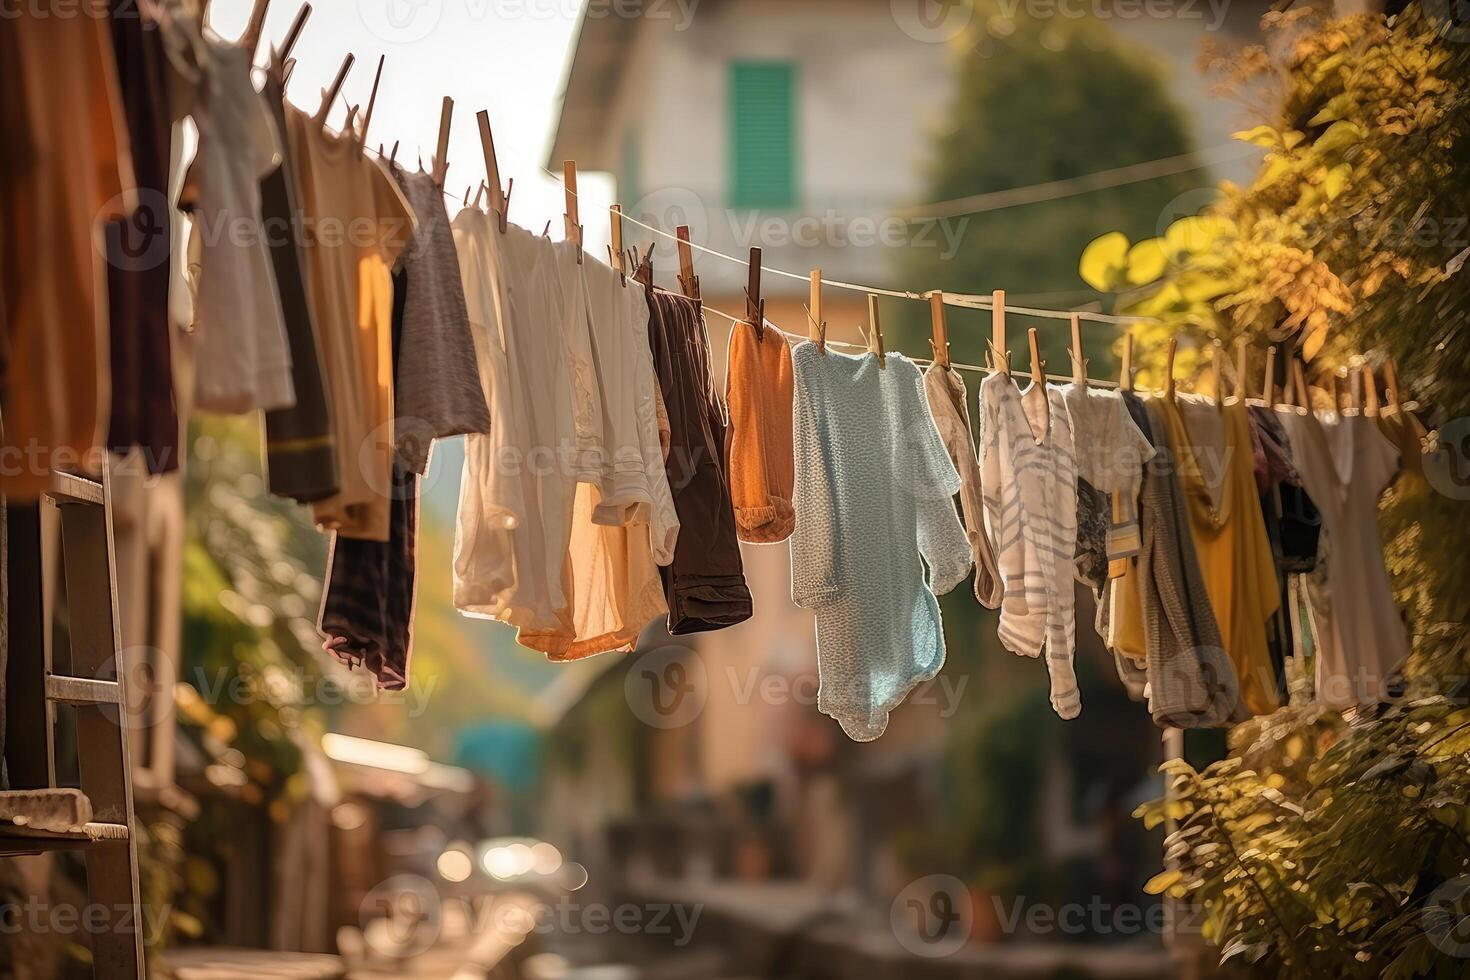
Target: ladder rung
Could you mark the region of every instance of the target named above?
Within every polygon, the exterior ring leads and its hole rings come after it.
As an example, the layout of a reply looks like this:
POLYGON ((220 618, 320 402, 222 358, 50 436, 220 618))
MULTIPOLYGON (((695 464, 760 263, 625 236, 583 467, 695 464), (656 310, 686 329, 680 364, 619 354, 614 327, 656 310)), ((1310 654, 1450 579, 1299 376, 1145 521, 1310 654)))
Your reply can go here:
POLYGON ((51 674, 46 678, 46 694, 49 701, 71 704, 119 704, 121 700, 120 687, 116 681, 98 680, 51 674))
POLYGON ((102 484, 64 472, 53 472, 51 476, 51 485, 47 492, 49 496, 67 502, 100 505, 105 504, 102 484))

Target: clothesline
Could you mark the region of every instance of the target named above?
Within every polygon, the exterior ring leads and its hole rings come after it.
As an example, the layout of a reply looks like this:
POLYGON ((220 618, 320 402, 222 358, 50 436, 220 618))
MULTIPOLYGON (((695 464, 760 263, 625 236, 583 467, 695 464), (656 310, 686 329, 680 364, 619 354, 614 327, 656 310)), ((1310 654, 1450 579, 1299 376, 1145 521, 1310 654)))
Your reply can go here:
MULTIPOLYGON (((1062 311, 1006 304, 1007 313, 1067 321, 1074 315, 1084 320, 1107 324, 1158 323, 1157 318, 1142 316, 1105 314, 1089 311, 1062 311)), ((823 278, 823 286, 894 298, 923 302, 928 302, 931 291, 897 290, 879 286, 823 278)), ((944 305, 987 311, 995 308, 991 297, 943 291, 944 305)), ((676 242, 676 235, 608 207, 609 215, 620 215, 622 220, 676 242)), ((749 261, 694 242, 688 242, 691 248, 745 267, 749 267, 749 261)), ((763 265, 760 272, 807 283, 810 275, 763 265)), ((561 183, 562 178, 542 166, 543 173, 561 183)), ((579 197, 579 192, 564 188, 571 197, 579 197)))
MULTIPOLYGON (((955 369, 985 375, 996 373, 991 367, 951 361, 949 366, 955 369)), ((746 319, 712 307, 707 304, 701 303, 703 310, 729 320, 734 324, 745 323, 746 319)), ((869 349, 861 345, 827 339, 825 345, 862 353, 869 349)), ((1119 382, 1103 379, 1088 378, 1088 385, 1092 387, 1111 388, 1120 388, 1119 382)), ((1070 376, 1045 374, 1046 380, 1065 383, 1075 380, 1070 376)), ((932 358, 913 357, 909 359, 921 366, 930 366, 933 362, 932 358)), ((663 291, 673 293, 660 287, 654 287, 663 291)))

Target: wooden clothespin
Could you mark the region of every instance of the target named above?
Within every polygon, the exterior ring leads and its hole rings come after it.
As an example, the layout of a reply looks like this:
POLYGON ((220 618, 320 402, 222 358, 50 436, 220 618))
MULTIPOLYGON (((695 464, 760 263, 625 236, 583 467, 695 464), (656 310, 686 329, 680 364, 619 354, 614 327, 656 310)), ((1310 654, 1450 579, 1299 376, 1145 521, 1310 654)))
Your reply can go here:
POLYGON ((1387 407, 1392 411, 1396 412, 1400 409, 1402 397, 1396 369, 1396 364, 1393 358, 1390 356, 1385 358, 1383 368, 1387 407))
POLYGON ((690 237, 690 228, 686 225, 681 225, 676 227, 676 235, 680 269, 679 280, 681 291, 687 298, 697 301, 701 299, 699 281, 694 271, 693 255, 690 237))
POLYGON ((1121 357, 1120 384, 1120 391, 1133 392, 1133 370, 1132 366, 1133 354, 1133 339, 1131 331, 1126 331, 1123 338, 1123 347, 1121 357))
POLYGON ((1360 368, 1361 380, 1364 396, 1364 413, 1370 417, 1376 417, 1380 415, 1380 404, 1375 375, 1372 365, 1366 362, 1360 368))
POLYGON ((612 264, 619 274, 622 284, 626 286, 627 278, 623 233, 623 210, 621 204, 613 203, 609 210, 611 242, 610 247, 611 254, 614 260, 612 264))
POLYGON ((929 294, 931 318, 931 344, 934 362, 942 368, 946 369, 950 368, 950 347, 947 330, 947 319, 943 291, 935 290, 929 294))
POLYGON ((868 337, 869 351, 876 354, 880 370, 886 366, 886 355, 879 314, 878 295, 869 292, 868 299, 869 326, 868 337))
POLYGON ((284 66, 296 44, 313 9, 311 3, 304 3, 298 11, 280 47, 273 53, 273 62, 284 66))
POLYGON ((240 46, 244 48, 253 54, 257 51, 260 38, 262 34, 270 0, 254 0, 249 19, 240 40, 240 46))
POLYGON ((822 316, 822 273, 820 268, 811 270, 809 304, 807 309, 808 321, 808 339, 816 344, 820 353, 825 354, 826 323, 822 316))
POLYGON ((1046 365, 1040 354, 1038 331, 1034 327, 1028 329, 1028 344, 1031 362, 1031 371, 1032 389, 1039 391, 1042 409, 1043 431, 1048 433, 1051 427, 1049 397, 1046 388, 1047 379, 1045 369, 1046 365))
POLYGON ((1332 412, 1340 416, 1342 412, 1342 401, 1341 378, 1337 369, 1330 371, 1330 395, 1332 403, 1332 412))
POLYGON ((1168 343, 1166 353, 1164 384, 1164 397, 1170 400, 1175 398, 1174 363, 1177 350, 1177 338, 1171 337, 1168 343))
POLYGON ((1350 367, 1348 371, 1347 384, 1349 408, 1356 414, 1362 414, 1363 400, 1360 385, 1362 381, 1362 375, 1361 370, 1357 370, 1350 367))
POLYGON ((470 200, 471 195, 475 188, 471 185, 466 188, 463 200, 462 207, 469 208, 470 200))
POLYGON ((576 246, 577 251, 578 265, 582 263, 583 228, 580 222, 579 209, 579 200, 577 190, 577 174, 575 161, 567 160, 563 164, 565 203, 565 237, 576 246))
POLYGON ((396 164, 396 155, 401 144, 396 139, 388 158, 389 160, 390 167, 396 164))
POLYGON ((343 84, 355 61, 355 55, 349 52, 345 57, 330 87, 324 92, 323 101, 313 122, 318 127, 324 126, 333 105, 342 88, 343 84))
POLYGON ((764 333, 764 313, 765 305, 761 293, 762 249, 754 246, 749 250, 748 271, 748 279, 746 291, 746 322, 752 326, 758 340, 763 339, 764 333))
POLYGON ((1226 392, 1225 359, 1224 346, 1216 341, 1212 346, 1212 367, 1216 391, 1216 406, 1218 411, 1223 414, 1225 408, 1226 392))
POLYGON ((1292 359, 1292 375, 1294 380, 1295 394, 1298 407, 1308 411, 1312 411, 1313 405, 1302 362, 1296 358, 1292 359))
POLYGON ((992 337, 990 343, 991 370, 1009 377, 1010 371, 1009 353, 1006 348, 1005 323, 1005 290, 997 289, 992 292, 992 337))
MULTIPOLYGON (((486 171, 489 194, 489 207, 498 217, 499 229, 503 232, 507 231, 508 205, 513 187, 513 181, 503 192, 487 110, 480 110, 477 115, 486 171)), ((446 138, 447 127, 441 120, 441 142, 446 138)))
POLYGON ((1243 406, 1249 398, 1248 365, 1249 352, 1247 339, 1243 336, 1236 339, 1236 355, 1234 368, 1236 377, 1236 396, 1243 406))
POLYGON ((447 158, 448 143, 451 130, 454 104, 453 98, 444 95, 441 105, 441 113, 436 150, 431 162, 431 172, 433 181, 442 189, 446 178, 448 165, 447 158))
POLYGON ((381 54, 375 74, 366 111, 363 118, 363 122, 360 145, 365 145, 368 129, 373 113, 385 62, 386 56, 381 54))
POLYGON ((1275 377, 1277 353, 1277 347, 1273 344, 1267 350, 1263 380, 1263 399, 1267 408, 1275 408, 1275 377))
POLYGON ((1073 311, 1069 316, 1071 337, 1071 356, 1073 372, 1073 383, 1080 388, 1087 387, 1086 361, 1083 354, 1081 334, 1081 315, 1073 311))
POLYGON ((487 183, 482 180, 479 185, 476 191, 473 205, 476 209, 480 208, 482 200, 487 189, 487 183))

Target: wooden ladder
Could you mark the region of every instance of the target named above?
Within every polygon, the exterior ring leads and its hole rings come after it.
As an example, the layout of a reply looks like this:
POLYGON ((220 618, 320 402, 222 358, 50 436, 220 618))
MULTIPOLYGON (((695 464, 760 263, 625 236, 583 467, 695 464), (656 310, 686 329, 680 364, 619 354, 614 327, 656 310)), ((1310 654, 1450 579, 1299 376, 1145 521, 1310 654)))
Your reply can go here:
POLYGON ((110 502, 106 476, 101 483, 58 473, 38 503, 8 506, 5 557, 9 591, 4 750, 10 789, 0 793, 0 854, 12 855, 61 850, 83 850, 89 898, 88 918, 94 977, 139 980, 145 978, 141 908, 128 745, 129 715, 120 656, 110 502), (55 579, 47 528, 60 528, 60 563, 66 586, 71 663, 64 672, 53 672, 50 613, 53 604, 50 585, 55 579), (57 704, 74 707, 80 790, 57 787, 55 745, 57 704))

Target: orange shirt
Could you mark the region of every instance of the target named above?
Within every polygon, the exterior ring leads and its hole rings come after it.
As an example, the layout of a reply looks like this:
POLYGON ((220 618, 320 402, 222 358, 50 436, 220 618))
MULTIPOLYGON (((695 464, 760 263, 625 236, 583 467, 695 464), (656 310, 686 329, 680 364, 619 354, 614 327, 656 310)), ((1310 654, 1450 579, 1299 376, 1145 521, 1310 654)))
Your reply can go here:
POLYGON ((0 35, 0 78, 5 93, 0 117, 0 209, 0 325, 4 362, 3 414, 4 456, 0 461, 0 486, 11 499, 33 499, 48 485, 52 469, 96 471, 101 464, 109 394, 107 294, 100 221, 131 213, 136 195, 105 3, 99 11, 70 17, 25 15, 7 21, 0 35))

